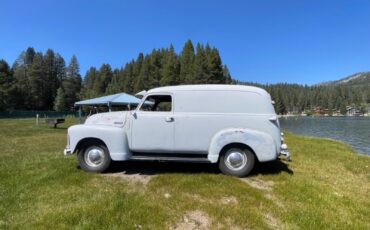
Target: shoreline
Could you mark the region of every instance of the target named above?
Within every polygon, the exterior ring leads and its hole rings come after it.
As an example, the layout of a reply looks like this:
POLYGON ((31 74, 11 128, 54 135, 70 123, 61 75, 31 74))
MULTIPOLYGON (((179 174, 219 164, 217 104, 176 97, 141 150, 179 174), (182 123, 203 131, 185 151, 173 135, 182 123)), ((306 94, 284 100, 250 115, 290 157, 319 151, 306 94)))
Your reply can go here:
POLYGON ((350 145, 358 154, 365 155, 370 155, 370 142, 369 137, 370 121, 370 117, 324 117, 320 116, 306 117, 291 116, 289 117, 280 118, 280 125, 282 130, 305 136, 333 139, 350 145))
POLYGON ((346 145, 352 149, 352 151, 361 156, 365 156, 370 157, 370 152, 363 152, 358 150, 353 146, 349 143, 345 142, 345 141, 333 138, 327 137, 316 136, 304 134, 297 133, 293 131, 285 130, 287 129, 282 129, 282 130, 284 134, 288 134, 298 136, 304 138, 311 138, 315 139, 316 138, 325 140, 338 142, 340 144, 346 145))

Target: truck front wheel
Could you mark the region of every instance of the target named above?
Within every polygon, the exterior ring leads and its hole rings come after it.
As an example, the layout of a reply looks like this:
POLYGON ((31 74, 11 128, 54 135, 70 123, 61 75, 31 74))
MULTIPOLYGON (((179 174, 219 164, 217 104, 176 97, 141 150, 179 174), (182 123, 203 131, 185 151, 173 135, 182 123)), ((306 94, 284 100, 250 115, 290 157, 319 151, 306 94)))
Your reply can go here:
POLYGON ((97 144, 91 144, 87 145, 79 151, 77 157, 78 163, 81 168, 86 171, 93 172, 103 172, 107 170, 109 168, 111 161, 110 155, 108 150, 106 146, 97 144))
POLYGON ((253 168, 255 163, 255 157, 253 153, 248 149, 239 147, 232 147, 227 149, 221 154, 219 162, 219 168, 224 174, 236 176, 241 177, 243 177, 249 174, 253 168))

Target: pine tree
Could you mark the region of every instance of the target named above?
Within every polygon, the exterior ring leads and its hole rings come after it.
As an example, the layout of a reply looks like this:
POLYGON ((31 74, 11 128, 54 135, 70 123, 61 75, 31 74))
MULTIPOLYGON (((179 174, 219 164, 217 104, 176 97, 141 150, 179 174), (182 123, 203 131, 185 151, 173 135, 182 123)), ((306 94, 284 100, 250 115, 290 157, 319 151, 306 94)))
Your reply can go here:
POLYGON ((81 93, 81 98, 84 99, 92 98, 98 96, 97 92, 94 91, 94 84, 97 77, 97 71, 95 67, 90 67, 89 71, 88 69, 87 71, 83 81, 83 87, 81 93))
POLYGON ((66 77, 62 82, 62 86, 64 90, 65 96, 66 105, 70 108, 73 107, 74 103, 79 100, 80 96, 81 84, 82 80, 80 75, 79 72, 79 65, 77 59, 75 55, 73 55, 69 64, 66 70, 66 77))
POLYGON ((288 111, 286 111, 286 106, 283 101, 281 94, 280 93, 275 96, 277 97, 274 97, 275 101, 275 109, 277 114, 284 114, 288 111))
POLYGON ((174 48, 171 44, 169 49, 167 53, 166 61, 163 67, 163 71, 162 78, 160 82, 162 86, 170 85, 174 85, 178 84, 179 72, 179 64, 174 48))
POLYGON ((29 108, 31 103, 30 100, 31 97, 29 89, 29 79, 28 77, 29 67, 26 63, 26 52, 22 51, 20 55, 18 57, 13 65, 13 75, 14 77, 16 82, 16 86, 17 96, 15 99, 17 106, 17 108, 24 109, 29 108))
POLYGON ((132 61, 131 63, 127 64, 126 64, 125 68, 121 71, 122 73, 122 81, 121 79, 123 85, 123 89, 122 91, 129 93, 135 93, 133 88, 134 76, 134 62, 132 61))
POLYGON ((346 115, 347 111, 346 106, 347 105, 345 101, 343 100, 341 103, 340 109, 340 113, 343 115, 346 115))
POLYGON ((37 52, 34 56, 32 64, 30 65, 28 77, 29 83, 29 89, 30 95, 29 102, 30 100, 29 108, 32 109, 36 109, 41 110, 46 109, 47 99, 47 92, 48 82, 45 73, 43 55, 41 52, 37 52))
POLYGON ((46 96, 46 107, 50 109, 51 108, 53 107, 54 98, 55 98, 59 84, 57 74, 55 55, 53 50, 49 49, 48 49, 44 57, 44 61, 45 77, 48 83, 48 84, 45 90, 46 96))
POLYGON ((108 84, 106 88, 106 94, 112 94, 119 93, 121 91, 119 86, 118 84, 120 76, 120 70, 116 69, 114 69, 113 72, 111 79, 111 80, 108 84))
POLYGON ((209 61, 209 59, 211 55, 212 50, 208 42, 207 42, 205 47, 204 48, 204 55, 206 56, 208 63, 209 61))
POLYGON ((151 65, 150 70, 151 68, 151 87, 157 87, 161 85, 160 81, 161 81, 162 76, 163 62, 162 58, 163 60, 162 54, 160 50, 153 49, 152 53, 150 55, 150 59, 151 65))
POLYGON ((33 47, 31 47, 27 48, 27 49, 24 55, 25 55, 24 60, 24 64, 28 66, 32 64, 36 53, 33 47))
MULTIPOLYGON (((150 58, 147 54, 144 59, 142 63, 142 65, 140 65, 140 73, 138 77, 137 78, 134 88, 134 92, 139 92, 143 90, 149 90, 150 88, 150 84, 149 80, 150 76, 150 58)), ((137 62, 136 64, 138 64, 137 62)))
POLYGON ((223 80, 225 84, 231 84, 233 83, 231 75, 227 66, 225 65, 224 64, 222 68, 223 76, 224 80, 223 80))
POLYGON ((100 96, 105 94, 106 93, 106 89, 109 83, 111 82, 113 74, 111 67, 109 64, 102 64, 102 65, 97 73, 97 77, 94 82, 93 90, 100 96))
POLYGON ((144 61, 144 57, 143 53, 139 53, 138 58, 133 63, 133 70, 132 83, 130 87, 132 88, 132 92, 138 92, 142 90, 143 90, 143 82, 142 84, 140 75, 142 71, 142 66, 144 61))
POLYGON ((0 60, 0 111, 2 110, 6 110, 14 108, 16 105, 15 97, 16 95, 16 90, 15 79, 13 78, 11 70, 8 64, 5 60, 0 60))
POLYGON ((206 55, 205 57, 205 52, 203 47, 198 43, 196 49, 196 53, 194 63, 194 81, 191 83, 196 84, 208 83, 207 82, 208 78, 209 80, 208 69, 208 63, 206 55))
POLYGON ((185 44, 181 53, 181 59, 180 76, 180 80, 179 78, 180 83, 187 84, 192 84, 195 82, 194 69, 194 62, 195 56, 194 47, 190 39, 185 44))
POLYGON ((223 69, 221 58, 220 58, 218 50, 215 48, 214 48, 210 50, 210 52, 208 60, 208 64, 209 78, 207 82, 207 83, 212 84, 220 84, 225 83, 225 79, 223 75, 223 69))
POLYGON ((328 103, 327 109, 328 107, 328 115, 332 116, 333 114, 333 100, 331 96, 329 96, 328 98, 327 105, 328 103))
POLYGON ((55 55, 55 72, 58 84, 57 87, 58 89, 61 86, 62 82, 66 77, 66 66, 64 58, 59 54, 57 52, 55 55))
POLYGON ((368 113, 368 107, 366 103, 361 103, 360 108, 359 108, 361 113, 365 114, 368 113))
POLYGON ((67 108, 66 104, 65 95, 64 91, 62 87, 59 87, 57 91, 57 95, 56 95, 54 103, 54 107, 53 107, 55 111, 65 111, 67 108))

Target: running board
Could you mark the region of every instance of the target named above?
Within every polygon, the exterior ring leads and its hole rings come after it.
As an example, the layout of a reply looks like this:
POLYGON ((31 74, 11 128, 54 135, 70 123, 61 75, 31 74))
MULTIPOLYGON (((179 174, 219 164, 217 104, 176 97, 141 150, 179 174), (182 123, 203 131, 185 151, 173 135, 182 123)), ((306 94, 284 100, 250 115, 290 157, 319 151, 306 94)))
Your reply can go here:
POLYGON ((158 156, 154 155, 152 156, 148 156, 149 154, 147 155, 134 155, 128 160, 139 161, 163 161, 180 162, 184 162, 203 163, 210 163, 210 162, 207 158, 201 157, 193 157, 175 156, 158 156))

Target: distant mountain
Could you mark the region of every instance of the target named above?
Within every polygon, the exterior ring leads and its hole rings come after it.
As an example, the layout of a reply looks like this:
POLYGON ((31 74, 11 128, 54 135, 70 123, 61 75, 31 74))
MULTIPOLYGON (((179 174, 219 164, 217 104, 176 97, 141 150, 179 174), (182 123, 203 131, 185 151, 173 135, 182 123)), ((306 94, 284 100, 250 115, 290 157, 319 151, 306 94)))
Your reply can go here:
POLYGON ((344 84, 350 86, 362 86, 369 85, 370 87, 370 72, 359 72, 339 80, 324 82, 316 84, 318 86, 334 86, 344 84))

